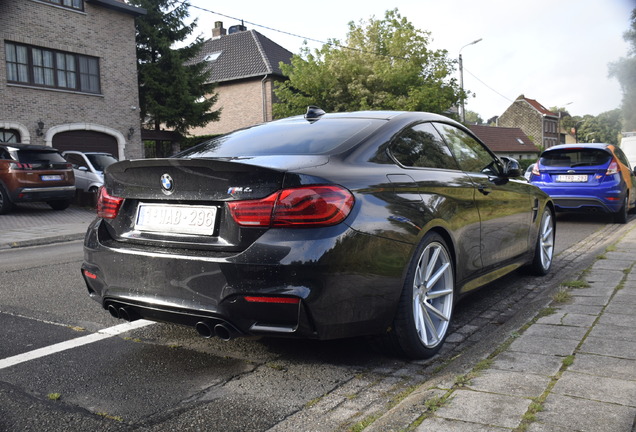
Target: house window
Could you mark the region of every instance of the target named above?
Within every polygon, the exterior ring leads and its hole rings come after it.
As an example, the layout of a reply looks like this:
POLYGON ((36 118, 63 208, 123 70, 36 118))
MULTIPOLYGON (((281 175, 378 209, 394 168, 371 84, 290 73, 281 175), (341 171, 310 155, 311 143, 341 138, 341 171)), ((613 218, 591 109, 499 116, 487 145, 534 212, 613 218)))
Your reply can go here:
POLYGON ((6 42, 5 44, 6 56, 7 82, 14 83, 71 90, 89 93, 100 93, 99 64, 98 58, 42 48, 6 42))
POLYGON ((53 4, 68 8, 82 11, 84 10, 83 5, 83 0, 39 0, 44 2, 53 4))

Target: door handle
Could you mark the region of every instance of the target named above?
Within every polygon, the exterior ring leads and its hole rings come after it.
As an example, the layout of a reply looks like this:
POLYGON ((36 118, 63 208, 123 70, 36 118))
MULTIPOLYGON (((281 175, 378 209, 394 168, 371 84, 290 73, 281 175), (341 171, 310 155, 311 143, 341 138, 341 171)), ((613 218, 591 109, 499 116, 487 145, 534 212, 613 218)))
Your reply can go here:
POLYGON ((491 193, 492 191, 492 189, 488 187, 483 185, 479 185, 478 188, 479 192, 483 194, 483 195, 487 195, 491 193))

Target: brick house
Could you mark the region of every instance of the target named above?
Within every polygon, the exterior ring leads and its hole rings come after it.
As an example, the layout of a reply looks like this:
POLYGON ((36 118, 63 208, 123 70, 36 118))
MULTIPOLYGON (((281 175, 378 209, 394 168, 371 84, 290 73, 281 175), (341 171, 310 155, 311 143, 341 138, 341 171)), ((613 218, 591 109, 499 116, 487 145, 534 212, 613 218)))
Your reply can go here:
POLYGON ((511 157, 519 161, 528 160, 536 161, 539 155, 540 150, 520 128, 497 127, 478 125, 468 125, 469 129, 479 138, 498 156, 502 156, 511 157))
POLYGON ((221 22, 216 22, 212 33, 213 37, 205 42, 201 51, 194 61, 203 61, 208 62, 211 70, 210 82, 218 84, 214 92, 219 96, 213 110, 221 109, 220 121, 210 123, 204 127, 191 129, 189 133, 193 135, 222 134, 241 128, 272 120, 272 106, 274 99, 273 89, 276 82, 285 79, 279 67, 280 62, 289 63, 293 55, 292 53, 256 31, 247 29, 242 25, 231 26, 228 33, 221 22))
POLYGON ((537 145, 546 149, 560 143, 560 134, 559 115, 549 110, 535 100, 527 98, 523 95, 520 95, 497 120, 497 126, 519 128, 537 145))
POLYGON ((1 0, 0 13, 3 23, 0 29, 0 140, 51 146, 64 150, 107 151, 121 159, 142 157, 136 60, 135 17, 144 14, 145 10, 127 5, 123 0, 1 0))

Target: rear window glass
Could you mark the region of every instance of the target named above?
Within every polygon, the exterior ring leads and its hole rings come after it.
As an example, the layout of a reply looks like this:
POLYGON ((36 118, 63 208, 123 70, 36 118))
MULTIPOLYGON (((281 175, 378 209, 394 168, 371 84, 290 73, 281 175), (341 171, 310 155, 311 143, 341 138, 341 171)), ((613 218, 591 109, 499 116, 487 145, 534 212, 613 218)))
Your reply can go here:
POLYGON ((329 154, 339 147, 351 146, 361 141, 383 124, 384 120, 372 119, 363 119, 323 118, 312 123, 302 118, 288 120, 268 123, 241 130, 212 139, 175 155, 175 157, 186 158, 225 157, 282 155, 320 155, 329 154))
POLYGON ((612 156, 611 154, 605 151, 597 149, 566 149, 547 152, 542 155, 540 162, 544 167, 569 167, 571 168, 581 166, 594 166, 605 165, 609 163, 612 156))
POLYGON ((58 153, 53 151, 19 150, 17 153, 19 162, 33 164, 48 162, 51 163, 66 163, 66 160, 58 153))
POLYGON ((87 156, 89 160, 95 169, 99 171, 104 171, 106 167, 118 161, 112 155, 106 154, 88 154, 87 156))

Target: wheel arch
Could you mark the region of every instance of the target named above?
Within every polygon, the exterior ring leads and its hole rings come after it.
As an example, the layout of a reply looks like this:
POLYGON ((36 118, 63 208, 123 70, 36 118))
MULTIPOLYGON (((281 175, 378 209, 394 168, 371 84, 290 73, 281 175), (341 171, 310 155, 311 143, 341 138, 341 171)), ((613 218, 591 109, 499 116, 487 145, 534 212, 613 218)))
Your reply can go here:
POLYGON ((428 229, 419 237, 418 242, 415 246, 413 255, 427 234, 431 233, 435 233, 441 236, 444 241, 449 249, 450 254, 453 266, 453 276, 456 281, 457 279, 457 255, 454 237, 448 229, 441 225, 434 225, 428 229))

